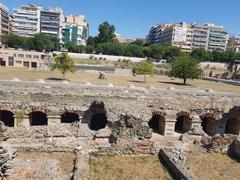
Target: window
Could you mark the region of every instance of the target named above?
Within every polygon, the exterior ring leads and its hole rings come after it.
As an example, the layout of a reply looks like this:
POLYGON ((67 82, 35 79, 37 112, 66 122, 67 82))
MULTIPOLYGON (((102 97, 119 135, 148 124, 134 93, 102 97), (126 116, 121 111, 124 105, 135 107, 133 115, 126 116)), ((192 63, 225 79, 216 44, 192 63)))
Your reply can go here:
POLYGON ((28 55, 27 53, 26 58, 32 58, 32 55, 28 55))
POLYGON ((24 58, 24 54, 18 54, 18 57, 23 58, 24 58))
POLYGON ((14 66, 14 57, 8 57, 8 65, 10 66, 14 66))
POLYGON ((34 60, 35 59, 39 59, 39 56, 37 55, 33 55, 34 60))

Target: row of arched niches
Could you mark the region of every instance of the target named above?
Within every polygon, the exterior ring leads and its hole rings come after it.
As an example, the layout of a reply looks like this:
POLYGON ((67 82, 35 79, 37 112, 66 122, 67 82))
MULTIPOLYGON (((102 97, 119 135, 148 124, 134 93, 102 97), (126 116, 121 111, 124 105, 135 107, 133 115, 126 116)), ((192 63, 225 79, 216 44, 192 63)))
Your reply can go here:
MULTIPOLYGON (((216 134, 222 133, 238 135, 240 134, 240 107, 233 107, 229 112, 224 114, 218 119, 215 114, 211 112, 204 113, 199 116, 200 121, 199 122, 204 132, 209 135, 212 136, 216 134)), ((104 102, 96 104, 92 104, 93 108, 90 113, 85 113, 86 118, 87 118, 86 122, 91 130, 97 131, 106 127, 109 121, 108 122, 106 111, 104 107, 104 102)), ((193 120, 190 115, 190 113, 181 111, 176 114, 176 119, 174 122, 174 131, 178 133, 186 133, 193 128, 193 120)), ((166 127, 168 120, 165 115, 165 113, 152 112, 152 118, 148 120, 148 125, 153 131, 161 135, 165 135, 166 127)), ((46 112, 36 110, 29 113, 27 116, 29 120, 29 126, 43 126, 48 125, 48 116, 46 112)), ((15 122, 15 114, 9 110, 2 109, 0 112, 0 120, 8 127, 16 127, 15 122)), ((60 121, 62 123, 72 123, 76 122, 85 121, 84 118, 80 118, 79 113, 69 112, 65 112, 61 114, 60 121)))

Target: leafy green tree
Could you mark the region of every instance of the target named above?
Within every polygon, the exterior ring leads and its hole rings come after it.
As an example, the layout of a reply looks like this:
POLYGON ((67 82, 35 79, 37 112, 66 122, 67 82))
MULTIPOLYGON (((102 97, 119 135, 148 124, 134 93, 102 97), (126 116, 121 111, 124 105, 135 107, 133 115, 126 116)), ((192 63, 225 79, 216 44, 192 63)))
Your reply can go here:
POLYGON ((62 53, 60 54, 54 58, 54 63, 51 68, 51 72, 52 71, 56 69, 58 69, 63 75, 63 79, 65 78, 65 74, 68 72, 70 72, 74 73, 76 70, 73 59, 66 53, 62 53))
POLYGON ((95 47, 96 45, 96 37, 89 36, 87 40, 87 45, 89 45, 95 47))
POLYGON ((99 33, 97 37, 97 43, 102 43, 113 42, 115 38, 115 29, 114 25, 111 25, 107 22, 102 22, 104 23, 100 24, 98 29, 99 33))
POLYGON ((95 49, 94 46, 90 45, 86 45, 88 46, 85 46, 85 52, 88 53, 93 53, 95 49))
POLYGON ((156 60, 161 60, 163 57, 163 53, 161 47, 162 46, 157 45, 153 45, 149 47, 149 52, 148 57, 150 57, 156 60))
POLYGON ((139 38, 134 41, 135 42, 130 43, 131 45, 144 46, 144 40, 139 38))
POLYGON ((161 47, 162 55, 163 59, 165 59, 169 62, 171 62, 182 54, 180 48, 174 46, 168 45, 164 45, 162 46, 161 47))
POLYGON ((110 42, 106 43, 104 43, 98 44, 96 49, 96 53, 100 54, 101 52, 101 54, 112 55, 123 55, 124 53, 124 45, 120 43, 110 42))
POLYGON ((208 51, 204 50, 206 49, 200 48, 195 48, 197 49, 193 49, 193 51, 191 53, 191 57, 201 62, 209 60, 209 55, 208 51))
POLYGON ((52 51, 57 49, 58 43, 56 42, 58 42, 57 38, 50 37, 40 33, 41 34, 35 34, 34 37, 30 38, 28 38, 27 43, 30 50, 42 51, 44 50, 48 51, 52 51))
POLYGON ((70 52, 78 53, 76 52, 78 52, 78 48, 76 44, 72 42, 67 43, 65 44, 65 48, 70 52))
POLYGON ((5 35, 1 36, 1 40, 3 44, 8 46, 9 47, 15 48, 19 48, 24 45, 26 45, 26 38, 21 37, 13 34, 8 34, 10 35, 5 35))
POLYGON ((178 78, 183 79, 183 84, 186 85, 187 78, 188 79, 196 79, 200 78, 201 74, 201 69, 200 69, 198 61, 194 59, 187 55, 183 55, 181 56, 172 62, 171 66, 171 70, 170 70, 169 74, 171 77, 175 77, 178 78))
POLYGON ((141 61, 138 63, 132 68, 133 74, 142 75, 144 76, 144 82, 146 82, 146 76, 149 75, 154 75, 156 73, 156 69, 155 65, 150 61, 148 60, 144 60, 142 61, 141 61))
POLYGON ((144 57, 143 49, 145 49, 141 46, 140 46, 133 44, 128 44, 130 45, 125 45, 125 51, 124 55, 132 57, 144 57))

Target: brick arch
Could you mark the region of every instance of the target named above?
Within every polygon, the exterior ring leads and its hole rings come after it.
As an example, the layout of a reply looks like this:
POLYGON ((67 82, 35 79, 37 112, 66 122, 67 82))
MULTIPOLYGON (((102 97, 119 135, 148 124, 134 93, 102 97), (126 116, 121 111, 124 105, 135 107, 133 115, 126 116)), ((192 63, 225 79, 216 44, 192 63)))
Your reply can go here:
POLYGON ((65 111, 60 114, 61 119, 61 123, 68 123, 79 122, 80 120, 80 118, 79 113, 72 111, 65 111))
POLYGON ((156 133, 161 134, 159 135, 164 135, 165 133, 166 120, 165 119, 166 114, 165 112, 157 111, 153 111, 152 113, 152 117, 149 121, 148 124, 151 129, 156 133))
POLYGON ((30 111, 28 114, 29 118, 30 126, 41 126, 48 125, 48 120, 46 111, 44 111, 33 109, 35 110, 30 111))
POLYGON ((190 117, 190 113, 188 112, 182 111, 176 114, 176 117, 177 115, 175 126, 175 132, 180 133, 186 133, 191 130, 192 126, 192 118, 190 117))
POLYGON ((240 135, 240 106, 236 106, 232 108, 231 108, 227 114, 225 114, 225 120, 226 118, 225 124, 225 128, 224 132, 227 134, 229 134, 240 135))
POLYGON ((208 112, 206 113, 205 113, 201 115, 200 116, 201 122, 202 120, 201 124, 203 131, 207 134, 211 136, 212 136, 218 133, 218 123, 216 115, 212 112, 208 112))
POLYGON ((10 127, 14 127, 15 124, 14 119, 14 114, 11 110, 7 110, 2 108, 0 110, 0 121, 1 121, 3 122, 5 126, 10 127))
POLYGON ((92 102, 88 110, 84 112, 83 116, 82 123, 87 123, 90 129, 96 131, 97 131, 106 127, 108 123, 107 117, 107 113, 105 105, 103 101, 98 101, 96 100, 92 102))

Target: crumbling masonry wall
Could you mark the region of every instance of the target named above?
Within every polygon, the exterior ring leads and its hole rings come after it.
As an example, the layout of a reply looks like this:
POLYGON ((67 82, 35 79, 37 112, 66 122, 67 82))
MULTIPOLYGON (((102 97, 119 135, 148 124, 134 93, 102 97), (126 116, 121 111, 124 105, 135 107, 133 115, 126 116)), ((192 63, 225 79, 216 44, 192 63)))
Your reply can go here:
POLYGON ((204 91, 171 91, 142 88, 128 89, 128 88, 96 86, 84 86, 41 84, 28 84, 23 82, 19 83, 7 82, 1 82, 0 99, 0 112, 9 112, 13 114, 15 128, 20 127, 29 127, 33 125, 46 125, 48 126, 61 124, 63 115, 67 113, 74 114, 80 127, 88 128, 93 131, 101 129, 106 127, 111 128, 112 124, 120 119, 122 115, 129 115, 141 119, 144 126, 149 126, 149 122, 153 117, 154 114, 160 114, 162 120, 159 134, 167 136, 171 136, 175 134, 177 129, 180 127, 180 131, 177 130, 178 133, 187 133, 191 128, 204 126, 204 128, 208 134, 213 135, 217 133, 228 133, 239 134, 239 120, 240 95, 227 93, 208 93, 204 91), (104 119, 102 124, 96 128, 92 128, 94 119, 104 119), (36 118, 40 121, 32 125, 32 114, 37 114, 36 118))

